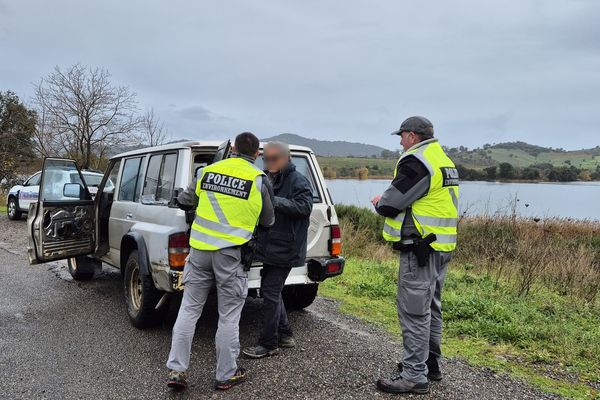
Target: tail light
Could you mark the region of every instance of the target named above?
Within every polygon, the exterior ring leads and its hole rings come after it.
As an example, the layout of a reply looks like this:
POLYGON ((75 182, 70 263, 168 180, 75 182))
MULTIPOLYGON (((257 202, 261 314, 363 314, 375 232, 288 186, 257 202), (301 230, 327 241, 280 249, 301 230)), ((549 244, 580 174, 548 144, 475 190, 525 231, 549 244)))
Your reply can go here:
POLYGON ((189 235, 186 233, 177 233, 169 236, 168 246, 169 264, 171 268, 180 269, 184 267, 186 260, 190 250, 189 245, 189 235))
POLYGON ((341 262, 331 262, 333 263, 328 263, 326 267, 326 273, 329 275, 335 274, 339 274, 342 271, 343 265, 341 262))
POLYGON ((329 249, 331 256, 339 256, 341 253, 342 247, 341 234, 341 230, 339 225, 331 225, 330 230, 330 234, 329 249))

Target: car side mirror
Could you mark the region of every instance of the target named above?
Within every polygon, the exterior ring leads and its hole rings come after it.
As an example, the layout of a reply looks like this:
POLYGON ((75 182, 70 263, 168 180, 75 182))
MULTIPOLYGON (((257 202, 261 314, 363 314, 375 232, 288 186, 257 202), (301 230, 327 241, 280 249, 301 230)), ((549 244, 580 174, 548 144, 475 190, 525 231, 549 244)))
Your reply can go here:
POLYGON ((82 189, 81 185, 77 183, 65 183, 63 187, 63 197, 70 198, 81 199, 81 195, 82 189))

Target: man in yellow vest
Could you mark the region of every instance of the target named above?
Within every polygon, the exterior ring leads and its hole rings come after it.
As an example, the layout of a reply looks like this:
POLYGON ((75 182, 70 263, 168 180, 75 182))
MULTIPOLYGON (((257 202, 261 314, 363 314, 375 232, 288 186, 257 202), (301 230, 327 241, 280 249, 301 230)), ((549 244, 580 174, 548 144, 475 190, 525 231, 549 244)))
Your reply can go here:
POLYGON ((274 223, 274 211, 272 203, 272 190, 262 170, 253 165, 259 150, 259 141, 253 133, 246 132, 236 136, 232 157, 207 166, 198 171, 192 185, 177 198, 182 208, 197 209, 190 233, 190 252, 183 276, 184 289, 182 302, 173 330, 172 345, 167 364, 169 371, 167 386, 179 390, 187 388, 186 371, 189 365, 191 349, 196 323, 201 314, 208 295, 216 283, 219 319, 215 340, 217 357, 216 381, 215 389, 226 390, 246 380, 246 370, 237 366, 237 359, 240 353, 239 334, 239 320, 248 290, 247 274, 242 263, 241 247, 251 239, 256 225, 268 227, 274 223))
POLYGON ((393 243, 393 248, 400 252, 400 265, 398 282, 397 309, 403 336, 403 360, 398 365, 399 373, 391 379, 379 379, 377 385, 380 390, 392 393, 428 393, 430 380, 437 381, 443 379, 440 368, 442 324, 441 303, 441 292, 449 261, 456 244, 458 215, 459 177, 455 166, 434 137, 433 124, 424 117, 415 116, 405 120, 393 135, 399 135, 404 152, 398 162, 392 182, 383 195, 375 197, 372 202, 377 212, 386 217, 383 232, 384 239, 393 243))

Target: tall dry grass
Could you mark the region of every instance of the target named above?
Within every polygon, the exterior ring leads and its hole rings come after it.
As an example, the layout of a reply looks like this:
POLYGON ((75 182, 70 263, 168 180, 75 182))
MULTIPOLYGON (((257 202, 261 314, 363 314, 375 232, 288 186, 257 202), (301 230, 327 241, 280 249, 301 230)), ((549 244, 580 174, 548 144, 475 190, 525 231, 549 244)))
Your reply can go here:
POLYGON ((513 216, 484 216, 463 218, 459 227, 459 240, 456 253, 456 260, 473 266, 495 276, 497 280, 505 278, 516 283, 518 295, 526 295, 538 284, 557 290, 562 294, 575 296, 590 302, 595 302, 600 290, 600 223, 591 221, 577 221, 568 219, 554 218, 541 220, 513 216))
MULTIPOLYGON (((557 218, 540 220, 527 218, 520 218, 513 214, 507 216, 489 215, 461 218, 457 248, 454 261, 472 270, 492 276, 498 284, 500 280, 512 282, 518 296, 526 296, 533 290, 545 287, 586 302, 595 303, 600 292, 600 223, 557 218)), ((389 260, 395 257, 381 237, 383 218, 367 209, 353 206, 336 205, 336 209, 341 222, 345 255, 379 261, 389 260)))

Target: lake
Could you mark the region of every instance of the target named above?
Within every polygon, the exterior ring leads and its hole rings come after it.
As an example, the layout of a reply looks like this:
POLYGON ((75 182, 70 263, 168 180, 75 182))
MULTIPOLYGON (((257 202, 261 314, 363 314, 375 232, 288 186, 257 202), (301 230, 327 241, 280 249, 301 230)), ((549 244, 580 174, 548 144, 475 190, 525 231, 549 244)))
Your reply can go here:
MULTIPOLYGON (((517 213, 522 216, 539 217, 559 217, 600 220, 600 182, 544 183, 527 183, 471 182, 465 181, 460 183, 460 211, 468 215, 505 213, 510 213, 514 203, 517 213)), ((326 181, 334 202, 372 208, 369 200, 382 192, 389 186, 390 180, 376 180, 334 179, 326 181)))

